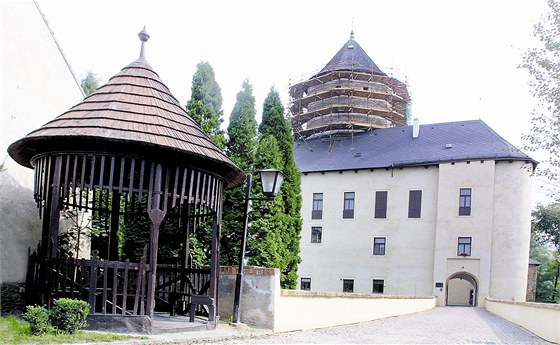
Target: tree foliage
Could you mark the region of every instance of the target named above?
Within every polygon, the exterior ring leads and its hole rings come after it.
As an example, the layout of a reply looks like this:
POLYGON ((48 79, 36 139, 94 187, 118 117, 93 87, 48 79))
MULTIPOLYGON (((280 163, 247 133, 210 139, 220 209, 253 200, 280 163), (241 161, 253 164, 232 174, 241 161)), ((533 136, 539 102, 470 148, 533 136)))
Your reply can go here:
POLYGON ((540 46, 529 50, 524 54, 522 67, 526 69, 532 77, 530 84, 533 96, 538 100, 537 108, 532 112, 531 131, 523 137, 528 143, 525 148, 531 151, 543 150, 549 155, 542 163, 539 172, 550 180, 552 184, 552 195, 560 202, 560 186, 558 182, 560 171, 560 2, 556 0, 548 0, 549 13, 534 27, 534 35, 540 42, 540 46))
POLYGON ((302 221, 300 213, 301 209, 301 196, 300 175, 296 165, 293 153, 293 147, 294 141, 289 120, 284 115, 284 109, 278 92, 272 87, 264 102, 263 109, 262 121, 259 127, 259 132, 262 138, 269 136, 274 137, 277 143, 279 153, 281 162, 279 168, 285 175, 285 180, 282 186, 280 194, 277 201, 283 207, 284 221, 284 227, 278 231, 282 239, 282 243, 285 247, 285 256, 283 266, 278 267, 282 271, 281 282, 283 288, 294 288, 297 283, 297 266, 301 261, 299 255, 300 249, 299 245, 301 234, 302 221))
POLYGON ((81 79, 81 83, 80 84, 85 96, 88 96, 95 92, 97 88, 98 88, 100 84, 100 80, 97 75, 92 72, 93 71, 88 71, 85 76, 81 79))
POLYGON ((219 128, 223 121, 222 117, 223 113, 222 106, 223 101, 220 88, 215 78, 214 70, 208 62, 198 62, 196 71, 192 78, 191 97, 186 106, 186 109, 190 116, 200 125, 202 129, 213 141, 222 150, 225 146, 226 141, 223 130, 219 128))
MULTIPOLYGON (((275 200, 267 201, 255 201, 250 216, 250 221, 251 225, 248 232, 247 251, 248 262, 250 265, 277 268, 283 273, 288 265, 290 258, 287 243, 285 236, 288 224, 287 220, 287 216, 284 212, 283 198, 279 195, 275 200)), ((256 154, 255 169, 258 170, 269 168, 281 169, 282 165, 282 158, 279 150, 277 140, 272 136, 266 135, 259 138, 256 154)), ((260 176, 255 174, 252 196, 256 198, 265 198, 262 193, 260 176)), ((284 274, 282 274, 281 281, 283 281, 284 274)))
MULTIPOLYGON (((236 102, 230 116, 229 123, 227 130, 228 136, 228 140, 226 144, 226 154, 244 171, 248 173, 252 173, 255 156, 257 129, 256 119, 255 100, 252 87, 246 79, 242 85, 241 89, 237 95, 236 102)), ((244 202, 245 194, 243 186, 240 186, 235 188, 224 191, 222 228, 221 243, 221 263, 225 265, 234 265, 239 263, 239 257, 245 205, 244 202)))
POLYGON ((560 203, 552 203, 545 206, 538 204, 536 210, 532 212, 533 218, 532 224, 534 232, 539 242, 548 244, 549 246, 558 251, 560 250, 560 203))
POLYGON ((560 276, 560 262, 556 259, 560 257, 560 203, 552 203, 546 206, 540 205, 533 211, 531 251, 531 257, 541 262, 539 269, 537 281, 537 293, 536 302, 560 303, 560 293, 558 284, 560 276))

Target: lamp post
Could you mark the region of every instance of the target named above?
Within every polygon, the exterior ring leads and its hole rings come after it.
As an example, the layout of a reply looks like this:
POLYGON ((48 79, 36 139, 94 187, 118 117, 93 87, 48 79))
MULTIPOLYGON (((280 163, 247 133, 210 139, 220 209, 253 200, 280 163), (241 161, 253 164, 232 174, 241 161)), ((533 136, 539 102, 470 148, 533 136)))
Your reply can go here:
POLYGON ((247 173, 246 178, 245 205, 243 225, 243 235, 241 241, 241 247, 240 251, 238 272, 236 278, 235 294, 234 298, 233 315, 233 322, 238 323, 240 319, 240 311, 243 274, 247 234, 248 222, 248 218, 250 210, 251 201, 256 200, 273 200, 278 194, 284 178, 284 174, 280 171, 275 169, 267 169, 259 171, 264 195, 266 198, 251 198, 252 182, 252 175, 247 173))

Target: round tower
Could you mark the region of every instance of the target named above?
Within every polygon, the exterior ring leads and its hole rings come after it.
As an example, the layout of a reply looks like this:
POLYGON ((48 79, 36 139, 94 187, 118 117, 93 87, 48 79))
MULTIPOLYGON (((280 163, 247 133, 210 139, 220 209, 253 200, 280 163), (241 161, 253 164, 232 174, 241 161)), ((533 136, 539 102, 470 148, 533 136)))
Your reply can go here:
POLYGON ((363 131, 375 128, 382 128, 405 125, 407 121, 406 114, 409 97, 406 84, 393 77, 387 76, 373 61, 355 40, 353 30, 350 38, 323 69, 307 80, 291 86, 289 91, 291 102, 292 124, 296 138, 312 138, 332 135, 339 133, 349 133, 363 131))

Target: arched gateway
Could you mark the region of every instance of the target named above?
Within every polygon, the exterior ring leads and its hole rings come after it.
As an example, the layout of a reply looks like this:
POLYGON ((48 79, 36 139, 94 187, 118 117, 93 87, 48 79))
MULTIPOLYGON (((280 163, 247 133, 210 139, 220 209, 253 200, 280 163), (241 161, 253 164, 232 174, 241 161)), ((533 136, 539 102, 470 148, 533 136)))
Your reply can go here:
POLYGON ((475 276, 466 272, 457 272, 449 277, 447 281, 446 292, 446 305, 451 306, 477 306, 478 290, 478 282, 475 276))
POLYGON ((204 133, 173 96, 144 58, 144 44, 150 36, 143 30, 139 35, 142 42, 141 56, 76 106, 11 145, 8 150, 11 157, 20 164, 35 170, 35 198, 43 224, 41 241, 38 252, 31 255, 27 283, 28 303, 51 303, 54 298, 67 297, 89 301, 92 316, 114 317, 145 316, 150 321, 156 308, 173 311, 179 302, 190 312, 192 322, 196 311, 205 314, 211 324, 215 321, 217 300, 218 252, 223 189, 241 184, 246 176, 204 133), (85 215, 94 224, 98 234, 90 234, 91 255, 85 255, 79 238, 76 251, 61 249, 61 212, 85 215), (209 267, 195 267, 190 259, 190 235, 203 228, 212 234, 208 250, 211 254, 209 267), (163 253, 158 254, 158 247, 175 253, 176 262, 160 262, 163 253), (135 239, 123 242, 123 237, 135 239), (160 235, 169 237, 162 241, 160 235))

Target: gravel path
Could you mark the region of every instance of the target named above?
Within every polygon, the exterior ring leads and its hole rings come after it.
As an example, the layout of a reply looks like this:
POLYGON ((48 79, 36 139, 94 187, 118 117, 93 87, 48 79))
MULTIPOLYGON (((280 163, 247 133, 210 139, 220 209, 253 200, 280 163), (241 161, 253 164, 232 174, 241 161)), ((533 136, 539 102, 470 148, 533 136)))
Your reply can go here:
POLYGON ((408 315, 343 326, 313 330, 274 334, 250 338, 212 341, 207 342, 214 344, 338 344, 344 343, 367 344, 551 344, 518 326, 488 312, 481 308, 457 307, 439 307, 429 311, 408 315))

